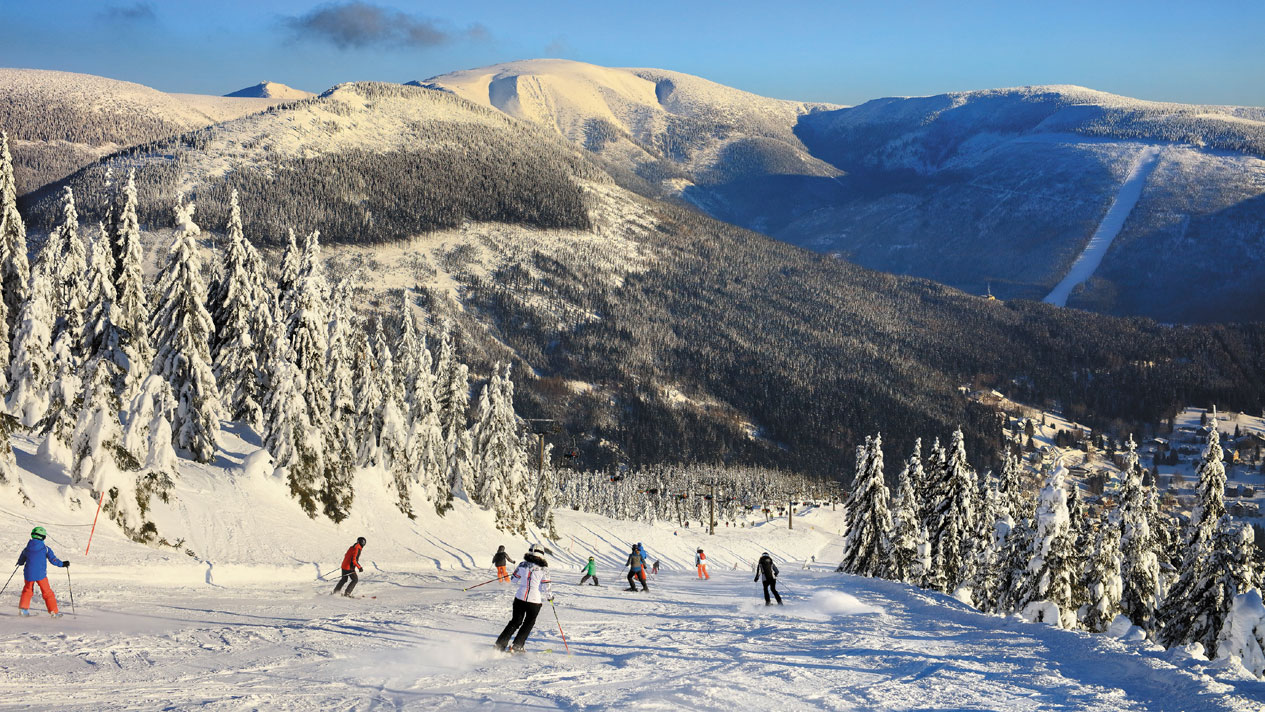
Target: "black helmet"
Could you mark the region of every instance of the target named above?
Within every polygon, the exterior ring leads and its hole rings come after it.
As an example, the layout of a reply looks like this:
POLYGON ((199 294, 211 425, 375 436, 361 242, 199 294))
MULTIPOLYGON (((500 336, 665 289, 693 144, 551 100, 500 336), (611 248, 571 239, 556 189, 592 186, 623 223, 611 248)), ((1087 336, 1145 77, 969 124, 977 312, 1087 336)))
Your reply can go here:
POLYGON ((499 547, 498 545, 498 553, 499 551, 503 551, 505 550, 505 546, 504 545, 500 545, 499 547))
POLYGON ((364 547, 367 543, 366 539, 363 537, 358 537, 356 541, 360 546, 364 547))
POLYGON ((703 549, 702 548, 698 548, 697 551, 698 553, 702 553, 703 551, 703 549))

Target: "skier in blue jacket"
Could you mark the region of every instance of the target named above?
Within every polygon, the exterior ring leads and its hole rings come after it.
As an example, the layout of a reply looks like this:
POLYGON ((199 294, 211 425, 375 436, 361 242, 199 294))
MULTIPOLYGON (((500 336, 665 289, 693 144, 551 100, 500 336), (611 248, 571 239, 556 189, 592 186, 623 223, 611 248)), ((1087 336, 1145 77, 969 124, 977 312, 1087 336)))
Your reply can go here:
POLYGON ((47 578, 47 564, 51 563, 57 567, 69 567, 69 561, 59 560, 51 549, 45 544, 46 532, 42 526, 36 526, 31 533, 31 539, 20 555, 17 563, 24 566, 24 582, 19 605, 21 615, 28 616, 33 615, 29 609, 35 586, 38 584, 47 609, 51 616, 58 617, 62 615, 59 611, 56 599, 47 578))

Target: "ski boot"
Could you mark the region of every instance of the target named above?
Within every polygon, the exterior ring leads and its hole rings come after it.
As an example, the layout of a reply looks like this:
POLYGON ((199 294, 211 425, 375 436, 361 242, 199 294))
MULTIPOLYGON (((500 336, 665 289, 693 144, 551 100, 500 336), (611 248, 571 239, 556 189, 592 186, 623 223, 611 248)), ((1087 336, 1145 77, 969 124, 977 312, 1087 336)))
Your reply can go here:
POLYGON ((23 616, 33 616, 36 614, 32 613, 29 609, 20 609, 20 615, 23 616))
POLYGON ((55 618, 59 618, 64 616, 64 613, 60 612, 51 613, 49 617, 55 618))

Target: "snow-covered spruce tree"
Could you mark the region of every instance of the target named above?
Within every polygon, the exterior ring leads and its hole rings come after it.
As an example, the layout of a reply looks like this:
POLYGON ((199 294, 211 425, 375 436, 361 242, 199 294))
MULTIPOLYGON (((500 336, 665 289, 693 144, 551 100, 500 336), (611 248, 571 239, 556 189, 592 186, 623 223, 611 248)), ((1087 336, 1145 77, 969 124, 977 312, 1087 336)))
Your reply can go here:
POLYGON ((318 443, 311 438, 317 432, 308 419, 309 409, 302 396, 306 388, 303 372, 293 362, 293 354, 285 334, 284 325, 274 321, 265 367, 268 372, 269 388, 265 395, 264 410, 265 447, 273 459, 274 475, 287 483, 292 494, 309 517, 315 518, 320 509, 320 494, 324 473, 318 443))
POLYGON ((52 378, 47 389, 47 407, 41 420, 37 425, 38 431, 46 436, 39 449, 39 454, 44 461, 69 468, 71 464, 71 440, 78 415, 82 385, 79 374, 82 370, 77 357, 72 353, 70 331, 65 329, 55 338, 52 349, 52 378))
POLYGON ((979 501, 979 512, 977 518, 977 532, 972 550, 974 576, 963 584, 969 586, 970 602, 982 611, 993 612, 998 609, 1001 587, 1005 574, 1003 570, 1005 541, 1014 525, 1006 498, 1001 489, 1001 480, 990 472, 985 478, 985 486, 979 501))
POLYGON ((415 478, 420 484, 428 499, 435 505, 437 513, 443 514, 452 498, 447 477, 446 462, 446 447, 439 415, 439 405, 436 396, 436 381, 432 369, 432 356, 424 341, 420 344, 421 354, 418 360, 418 375, 414 382, 414 389, 411 399, 413 405, 410 415, 409 447, 415 469, 415 478))
POLYGON ((479 494, 485 506, 490 506, 496 515, 498 529, 525 534, 527 524, 534 508, 529 502, 531 478, 528 473, 526 452, 520 439, 518 419, 513 409, 513 387, 509 367, 502 373, 499 363, 492 378, 485 388, 488 404, 488 412, 477 433, 479 440, 475 445, 475 451, 478 455, 478 469, 484 488, 479 494))
POLYGON ((353 335, 353 352, 355 356, 352 375, 354 391, 357 395, 357 405, 355 430, 358 447, 357 462, 360 467, 370 467, 378 462, 378 435, 380 431, 380 412, 382 405, 383 395, 379 389, 379 380, 376 375, 377 358, 367 328, 356 329, 353 335))
POLYGON ((899 476, 892 514, 893 525, 886 576, 894 580, 917 584, 922 582, 928 563, 924 558, 929 556, 929 545, 922 527, 919 504, 913 482, 913 473, 916 469, 921 470, 920 443, 916 443, 913 456, 906 462, 899 476))
POLYGON ((23 487, 19 470, 11 442, 11 437, 21 429, 21 425, 17 418, 7 413, 0 412, 0 495, 6 500, 11 502, 16 501, 28 506, 32 502, 23 487))
POLYGON ((83 356, 86 363, 99 357, 108 360, 111 365, 116 393, 122 392, 124 368, 128 366, 128 359, 122 347, 123 336, 115 324, 114 317, 117 299, 112 274, 114 270, 113 254, 110 249, 108 234, 102 224, 98 239, 92 243, 88 272, 85 280, 87 304, 83 330, 83 356))
POLYGON ((1015 444, 1011 443, 1005 449, 1002 468, 999 478, 998 487, 1002 496, 1006 513, 1014 520, 1023 512, 1028 505, 1027 500, 1023 494, 1022 481, 1023 464, 1015 444))
POLYGON ((44 418, 49 402, 49 386, 54 377, 54 356, 52 350, 52 327, 55 320, 55 278, 45 254, 37 264, 28 297, 21 307, 9 370, 8 410, 16 415, 24 426, 33 427, 44 418))
POLYGON ((271 300, 262 286, 259 257, 243 235, 237 192, 233 191, 230 198, 230 215, 223 243, 221 277, 210 297, 209 309, 215 328, 216 337, 212 349, 214 372, 225 410, 231 420, 242 422, 257 430, 262 426, 261 359, 259 335, 266 332, 266 322, 271 319, 271 300))
POLYGON ((355 423, 357 392, 355 388, 354 367, 355 363, 354 334, 357 328, 354 313, 350 305, 350 292, 346 281, 342 281, 332 292, 330 304, 330 319, 328 333, 327 379, 330 395, 330 418, 354 452, 356 448, 355 435, 355 423))
POLYGON ((1122 610, 1120 604, 1123 591, 1122 560, 1120 545, 1121 529, 1118 512, 1098 527, 1097 539, 1086 565, 1082 588, 1085 592, 1086 602, 1082 608, 1081 622, 1086 629, 1095 632, 1104 632, 1122 610))
MULTIPOLYGON (((552 445, 546 444, 543 456, 545 464, 536 475, 535 492, 531 515, 532 521, 536 527, 544 531, 549 539, 556 540, 558 536, 556 529, 556 523, 553 511, 557 503, 558 483, 557 471, 550 464, 552 457, 552 445)), ((531 431, 523 432, 523 451, 527 451, 533 439, 531 431)))
POLYGON ((473 455, 470 433, 467 427, 469 404, 469 379, 467 366, 457 360, 450 326, 445 324, 441 339, 437 369, 437 399, 439 403, 440 424, 446 448, 445 460, 449 493, 447 509, 453 497, 469 499, 473 455))
POLYGON ((1002 546, 998 561, 996 613, 1011 614, 1020 610, 1026 605, 1023 588, 1028 579, 1028 567, 1036 534, 1032 506, 1024 506, 1013 518, 1013 525, 1002 546))
POLYGON ((401 311, 401 332, 396 353, 398 354, 397 370, 400 392, 402 396, 401 407, 406 416, 410 418, 413 405, 412 399, 415 392, 415 383, 419 376, 420 362, 420 338, 415 323, 413 309, 406 289, 401 311))
POLYGON ((1140 465, 1134 440, 1129 436, 1119 490, 1117 495, 1122 565, 1122 588, 1120 604, 1123 614, 1150 635, 1156 630, 1156 611, 1160 590, 1160 568, 1156 550, 1157 542, 1151 528, 1149 512, 1150 494, 1144 484, 1143 471, 1140 465))
POLYGON ((158 281, 158 306, 151 323, 151 334, 156 353, 153 369, 170 383, 178 401, 173 424, 175 445, 188 451, 197 462, 210 462, 218 445, 219 429, 220 399, 210 361, 209 344, 213 331, 213 324, 205 306, 206 297, 195 238, 201 231, 193 221, 194 205, 179 204, 175 210, 178 227, 167 262, 158 281))
POLYGON ((176 454, 172 447, 171 422, 176 405, 170 385, 161 375, 152 374, 139 381, 136 394, 127 406, 127 423, 123 435, 123 446, 146 472, 165 477, 169 481, 176 476, 176 454))
POLYGON ((82 328, 86 298, 85 276, 87 271, 87 259, 86 248, 80 233, 78 216, 72 189, 68 186, 63 189, 62 220, 50 234, 44 250, 54 250, 49 254, 55 256, 55 271, 58 287, 56 300, 57 320, 53 332, 54 343, 65 332, 70 353, 76 359, 75 371, 81 363, 82 328))
POLYGON ((84 385, 80 413, 74 428, 72 441, 73 465, 71 469, 72 480, 76 483, 89 483, 93 490, 100 492, 116 486, 122 496, 134 495, 134 481, 120 472, 121 466, 133 471, 137 464, 123 446, 123 434, 119 416, 121 407, 114 386, 118 366, 105 357, 95 357, 86 365, 87 379, 84 385))
POLYGON ((129 398, 135 394, 143 380, 151 373, 154 354, 149 335, 149 312, 143 272, 143 251, 137 214, 137 197, 134 178, 134 171, 130 171, 122 193, 124 199, 114 224, 113 253, 117 258, 114 277, 116 300, 113 316, 114 323, 123 335, 123 349, 129 362, 125 369, 124 396, 129 398))
POLYGON ((1075 559, 1069 521, 1065 484, 1066 468, 1059 466, 1052 471, 1040 493, 1035 520, 1035 529, 1025 578, 1017 598, 1016 607, 1029 620, 1045 622, 1070 629, 1076 626, 1077 612, 1074 604, 1074 589, 1079 583, 1079 573, 1074 570, 1075 559))
POLYGON ((27 301, 29 292, 29 267, 25 225, 18 210, 15 177, 6 133, 0 131, 0 292, 3 296, 7 318, 6 333, 15 334, 20 322, 19 315, 23 305, 27 301))
POLYGON ((1258 678, 1265 676, 1265 604, 1258 589, 1254 588, 1235 596, 1230 612, 1218 637, 1217 650, 1217 659, 1237 658, 1242 666, 1258 678))
POLYGON ((886 574, 892 526, 888 489, 884 479, 881 434, 877 434, 872 438, 867 437, 865 445, 858 448, 856 473, 846 506, 846 529, 842 560, 838 569, 850 573, 872 577, 886 574))
POLYGON ((1090 539, 1091 525, 1087 509, 1083 501, 1078 484, 1074 482, 1069 485, 1067 501, 1069 536, 1071 540, 1072 570, 1078 578, 1073 587, 1072 605, 1079 611, 1088 601, 1088 590, 1082 585, 1090 557, 1095 549, 1090 539))
POLYGON ((411 518, 416 516, 412 504, 411 485, 414 468, 409 447, 409 431, 401 405, 402 398, 398 395, 398 378, 392 351, 379 319, 375 324, 374 349, 377 356, 376 368, 373 374, 377 392, 381 394, 381 406, 375 417, 375 428, 377 432, 378 461, 388 476, 388 486, 395 492, 399 509, 411 518))
POLYGON ((277 292, 284 298, 293 289, 299 278, 303 263, 302 254, 298 246, 293 229, 289 229, 287 233, 287 242, 284 248, 277 275, 277 292))
POLYGON ((929 476, 935 478, 934 493, 935 500, 928 529, 928 537, 932 546, 932 569, 929 579, 930 585, 942 591, 952 593, 974 574, 971 558, 972 540, 977 531, 975 474, 966 459, 963 434, 959 427, 955 433, 938 473, 929 470, 929 476))
MULTIPOLYGON (((1199 642, 1208 658, 1216 659, 1218 636, 1228 618, 1235 596, 1256 586, 1252 558, 1254 533, 1250 526, 1236 522, 1228 515, 1222 515, 1213 525, 1212 540, 1202 547, 1203 555, 1199 560, 1184 564, 1179 580, 1162 606, 1160 640, 1167 646, 1199 642)), ((1193 552, 1188 551, 1188 561, 1193 552)))

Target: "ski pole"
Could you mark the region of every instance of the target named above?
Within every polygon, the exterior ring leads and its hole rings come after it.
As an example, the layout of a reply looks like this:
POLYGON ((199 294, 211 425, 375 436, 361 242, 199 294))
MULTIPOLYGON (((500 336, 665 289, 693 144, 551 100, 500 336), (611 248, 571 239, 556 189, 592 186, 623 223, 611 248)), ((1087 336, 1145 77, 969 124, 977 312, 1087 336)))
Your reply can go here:
POLYGON ((3 594, 3 591, 6 590, 13 577, 18 569, 20 565, 15 565, 15 567, 9 578, 6 582, 3 588, 0 588, 0 594, 3 594))
POLYGON ((565 637, 565 633, 563 631, 556 611, 556 607, 552 599, 550 599, 551 608, 555 616, 555 619, 558 625, 560 634, 564 643, 564 647, 568 655, 570 655, 569 646, 565 637))
POLYGON ((468 591, 474 588, 494 582, 501 579, 498 577, 470 587, 464 588, 463 591, 468 591))
POLYGON ((68 567, 69 566, 65 567, 67 575, 68 581, 68 590, 70 595, 70 599, 72 608, 72 615, 78 616, 75 611, 75 607, 73 593, 73 587, 72 585, 68 567))
POLYGON ((329 572, 322 574, 318 577, 319 580, 323 580, 327 577, 337 572, 341 571, 341 568, 337 568, 329 572))

